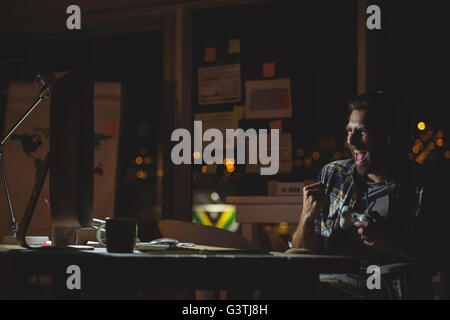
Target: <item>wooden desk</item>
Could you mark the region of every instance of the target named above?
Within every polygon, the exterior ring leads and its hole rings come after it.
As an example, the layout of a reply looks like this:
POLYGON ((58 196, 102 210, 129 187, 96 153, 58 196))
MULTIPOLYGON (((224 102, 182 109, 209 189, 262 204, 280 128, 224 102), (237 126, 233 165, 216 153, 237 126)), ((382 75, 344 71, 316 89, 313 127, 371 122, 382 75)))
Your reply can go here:
POLYGON ((261 290, 261 298, 314 298, 315 286, 319 280, 319 274, 324 272, 341 273, 355 272, 358 268, 358 262, 352 257, 315 255, 305 255, 274 253, 255 253, 239 251, 234 252, 178 253, 163 252, 122 254, 111 254, 102 249, 73 252, 65 251, 35 250, 0 248, 0 298, 16 299, 29 298, 62 298, 66 299, 113 298, 140 298, 138 292, 148 290, 247 290, 254 289, 261 290), (81 289, 68 290, 66 283, 68 278, 67 269, 69 265, 78 265, 81 271, 81 289))

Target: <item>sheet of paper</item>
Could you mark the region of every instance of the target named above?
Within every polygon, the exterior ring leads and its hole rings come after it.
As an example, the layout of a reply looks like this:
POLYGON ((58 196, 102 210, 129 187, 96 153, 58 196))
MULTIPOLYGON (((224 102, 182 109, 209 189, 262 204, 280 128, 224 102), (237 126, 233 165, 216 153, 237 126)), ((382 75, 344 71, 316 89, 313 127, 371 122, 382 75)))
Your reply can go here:
MULTIPOLYGON (((279 168, 278 173, 288 173, 292 172, 292 142, 291 133, 279 134, 279 168)), ((260 174, 260 167, 269 167, 270 164, 264 166, 260 164, 258 159, 258 164, 246 164, 245 171, 247 173, 251 173, 260 174)), ((269 152, 265 149, 260 151, 264 154, 270 154, 270 137, 268 134, 267 141, 267 148, 269 148, 269 152)), ((248 144, 246 147, 246 154, 248 154, 248 144)), ((258 141, 258 154, 260 146, 258 141)))
POLYGON ((292 172, 292 143, 291 134, 287 133, 285 134, 280 134, 279 149, 279 173, 288 173, 292 172))
MULTIPOLYGON (((225 141, 226 133, 226 129, 234 129, 238 128, 238 120, 234 116, 233 112, 228 112, 204 113, 199 113, 195 114, 195 120, 202 120, 202 126, 203 134, 207 129, 214 128, 219 129, 222 133, 225 141)), ((204 146, 210 143, 209 141, 204 141, 202 146, 204 146)))
POLYGON ((241 101, 241 75, 240 64, 231 64, 233 65, 228 65, 198 68, 199 105, 205 105, 227 103, 237 102, 241 101))
POLYGON ((220 130, 225 137, 225 129, 236 129, 238 126, 238 121, 233 116, 233 112, 229 112, 223 112, 203 113, 199 113, 195 114, 195 120, 202 120, 202 125, 203 131, 204 131, 210 128, 215 128, 220 130))
POLYGON ((246 118, 282 118, 291 117, 292 115, 291 86, 289 77, 284 79, 264 80, 246 81, 246 92, 245 115, 246 118))

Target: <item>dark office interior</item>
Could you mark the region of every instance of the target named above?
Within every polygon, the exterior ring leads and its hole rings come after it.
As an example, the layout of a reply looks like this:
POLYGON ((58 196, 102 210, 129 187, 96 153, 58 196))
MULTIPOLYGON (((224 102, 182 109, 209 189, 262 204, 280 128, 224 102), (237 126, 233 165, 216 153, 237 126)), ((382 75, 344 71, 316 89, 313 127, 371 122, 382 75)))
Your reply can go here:
MULTIPOLYGON (((244 200, 268 197, 268 182, 297 183, 316 180, 321 169, 328 163, 353 157, 347 140, 348 102, 350 97, 367 92, 388 92, 406 107, 408 138, 406 149, 409 160, 425 168, 432 182, 433 200, 444 206, 431 217, 435 234, 444 234, 449 221, 450 208, 444 200, 450 189, 450 127, 446 110, 450 104, 448 93, 449 48, 446 44, 450 31, 448 3, 437 1, 430 2, 350 0, 346 1, 188 0, 77 1, 81 12, 81 28, 70 30, 67 25, 69 1, 18 1, 0 3, 0 137, 4 137, 11 127, 39 94, 36 75, 69 73, 81 67, 89 70, 93 83, 117 83, 120 94, 113 93, 117 108, 111 111, 120 125, 112 127, 111 113, 100 120, 101 113, 94 102, 94 118, 102 123, 104 132, 93 131, 94 136, 109 136, 96 147, 114 150, 114 154, 101 153, 102 161, 93 159, 93 204, 90 210, 91 219, 119 218, 136 220, 138 241, 145 242, 168 236, 159 222, 176 220, 187 224, 176 240, 214 247, 232 247, 231 241, 255 252, 286 252, 300 217, 302 205, 295 202, 262 202, 252 212, 257 213, 266 203, 274 207, 260 222, 239 215, 244 200), (176 143, 170 137, 176 128, 185 128, 192 132, 194 119, 216 114, 231 116, 215 121, 234 122, 242 129, 280 129, 280 133, 289 138, 289 153, 276 175, 263 175, 248 171, 247 164, 173 164, 171 152, 176 143), (247 82, 275 81, 289 78, 291 116, 251 117, 248 112, 247 82), (240 65, 240 97, 231 102, 205 103, 201 101, 200 70, 240 65), (368 5, 377 5, 381 10, 381 29, 367 29, 368 5), (298 218, 274 218, 285 210, 299 207, 298 218), (29 92, 20 99, 17 83, 26 83, 29 92), (196 227, 220 229, 220 233, 196 233, 196 227), (21 111, 10 109, 12 101, 22 106, 21 111), (233 240, 221 242, 229 235, 233 240), (108 193, 97 191, 108 188, 108 193)), ((29 132, 38 144, 30 155, 17 132, 1 148, 10 187, 11 199, 19 225, 38 178, 39 168, 36 148, 46 148, 51 141, 27 122, 34 117, 32 112, 16 131, 29 132)), ((237 266, 217 260, 210 263, 217 271, 193 271, 196 276, 208 278, 243 268, 243 275, 223 277, 210 293, 207 280, 191 281, 192 293, 168 293, 182 276, 177 276, 168 285, 162 278, 157 281, 165 298, 249 299, 280 298, 275 293, 258 287, 256 277, 247 287, 238 283, 254 266, 244 261, 237 266)), ((448 239, 446 243, 432 243, 429 251, 440 257, 421 283, 424 299, 448 299, 450 286, 446 250, 448 239)), ((47 202, 51 195, 45 181, 26 236, 48 236, 51 243, 54 232, 47 202)), ((26 298, 90 298, 89 293, 65 293, 46 285, 44 273, 41 290, 22 279, 19 283, 32 288, 26 298)), ((0 236, 10 236, 10 213, 3 182, 0 187, 0 236)), ((287 273, 273 282, 273 287, 291 297, 296 295, 295 284, 286 284, 296 265, 285 265, 287 273)), ((154 288, 134 294, 124 281, 118 281, 126 298, 152 298, 158 296, 154 288)), ((22 293, 6 282, 1 293, 12 291, 3 298, 22 298, 22 293)), ((92 288, 91 297, 112 298, 120 289, 111 289, 110 293, 92 288)), ((177 272, 173 265, 167 265, 159 255, 154 261, 156 269, 177 272)), ((93 272, 81 281, 84 287, 91 281, 109 288, 104 279, 96 280, 93 272)), ((329 260, 344 271, 352 262, 329 260)), ((137 273, 153 265, 149 262, 136 267, 137 273)), ((72 186, 59 181, 60 186, 71 192, 72 186)), ((55 276, 50 282, 56 286, 62 280, 55 276)), ((275 268, 283 269, 282 262, 273 262, 275 268)), ((84 266, 90 266, 88 259, 80 258, 84 266)), ((312 298, 303 291, 298 298, 312 298)), ((195 269, 201 263, 196 261, 189 267, 195 269)), ((264 278, 264 265, 257 274, 264 278)), ((64 262, 70 262, 70 257, 63 253, 64 262)), ((122 263, 125 269, 134 265, 122 263)), ((29 275, 24 267, 18 269, 29 275)))

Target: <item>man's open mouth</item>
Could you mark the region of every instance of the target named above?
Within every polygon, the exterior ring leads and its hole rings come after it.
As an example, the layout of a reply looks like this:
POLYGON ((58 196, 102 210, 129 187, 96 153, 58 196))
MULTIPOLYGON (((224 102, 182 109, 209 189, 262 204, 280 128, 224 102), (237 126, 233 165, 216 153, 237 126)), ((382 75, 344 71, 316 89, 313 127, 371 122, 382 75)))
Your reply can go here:
POLYGON ((367 152, 361 151, 354 151, 354 156, 356 164, 359 165, 363 163, 366 160, 367 156, 367 152))

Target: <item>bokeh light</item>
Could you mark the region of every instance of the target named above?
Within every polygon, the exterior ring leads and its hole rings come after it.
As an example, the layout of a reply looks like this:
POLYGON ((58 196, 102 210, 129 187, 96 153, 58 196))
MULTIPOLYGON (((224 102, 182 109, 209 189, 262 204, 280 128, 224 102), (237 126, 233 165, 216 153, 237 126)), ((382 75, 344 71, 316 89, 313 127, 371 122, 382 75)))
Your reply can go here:
POLYGON ((193 153, 193 158, 195 159, 199 159, 201 155, 200 152, 196 151, 193 153))
POLYGON ((145 156, 144 159, 144 164, 149 165, 147 164, 151 164, 151 157, 149 156, 145 156))
POLYGON ((135 158, 135 162, 137 165, 141 165, 143 162, 143 158, 140 156, 139 156, 135 158))
POLYGON ((418 122, 417 127, 418 129, 422 131, 426 129, 426 127, 425 123, 421 121, 422 122, 418 122))
POLYGON ((338 151, 334 153, 333 158, 336 160, 338 160, 342 158, 342 153, 338 151))

